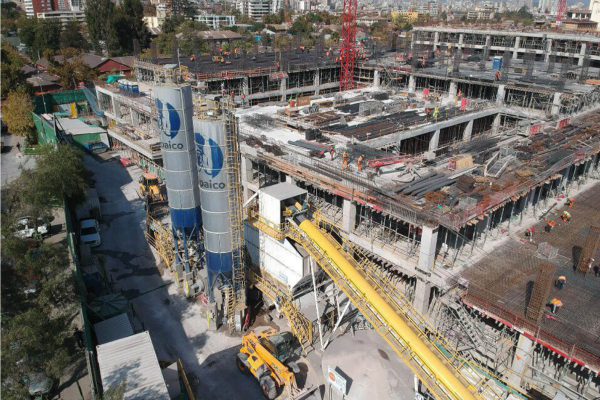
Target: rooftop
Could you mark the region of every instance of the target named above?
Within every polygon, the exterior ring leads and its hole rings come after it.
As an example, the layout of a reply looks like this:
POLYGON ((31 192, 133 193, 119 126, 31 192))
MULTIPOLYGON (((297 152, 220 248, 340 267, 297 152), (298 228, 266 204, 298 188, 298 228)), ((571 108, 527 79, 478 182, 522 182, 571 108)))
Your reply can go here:
POLYGON ((104 390, 115 387, 126 381, 124 400, 170 399, 168 392, 149 333, 145 331, 134 335, 97 346, 98 362, 104 390))

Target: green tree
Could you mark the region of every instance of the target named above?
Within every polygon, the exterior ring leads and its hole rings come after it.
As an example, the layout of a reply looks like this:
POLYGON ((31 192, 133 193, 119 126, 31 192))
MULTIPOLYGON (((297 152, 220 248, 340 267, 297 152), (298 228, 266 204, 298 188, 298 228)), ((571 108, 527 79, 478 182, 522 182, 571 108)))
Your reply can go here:
POLYGON ((186 19, 182 16, 177 15, 174 15, 170 16, 165 19, 161 28, 162 29, 162 33, 166 34, 175 32, 178 28, 185 20, 186 19))
POLYGON ((112 23, 111 23, 115 8, 114 3, 110 0, 96 0, 86 3, 85 12, 87 27, 92 47, 96 50, 107 50, 107 46, 106 42, 115 36, 112 23))
POLYGON ((54 50, 58 50, 60 47, 60 37, 62 29, 61 23, 56 20, 45 20, 38 21, 33 49, 34 53, 42 52, 47 49, 54 50))
POLYGON ((85 51, 89 50, 90 44, 84 36, 82 32, 81 24, 77 21, 69 21, 61 33, 60 40, 61 48, 73 48, 85 51))
POLYGON ((122 8, 125 14, 129 17, 132 29, 133 27, 134 38, 137 39, 141 47, 147 47, 149 40, 150 35, 145 23, 143 19, 144 15, 144 9, 143 5, 140 0, 124 0, 122 4, 122 8))
POLYGON ((69 365, 70 357, 65 345, 65 340, 68 334, 66 320, 62 318, 51 319, 49 311, 40 308, 33 308, 10 319, 2 331, 2 357, 3 381, 10 377, 17 383, 29 374, 43 372, 56 379, 60 378, 63 370, 69 365))
POLYGON ((73 48, 65 48, 58 52, 60 62, 56 61, 58 59, 53 55, 47 58, 49 59, 49 72, 56 75, 60 78, 60 84, 66 89, 76 89, 80 81, 81 82, 91 82, 96 76, 95 71, 84 62, 80 50, 73 48))
POLYGON ((18 136, 25 137, 32 143, 35 142, 34 128, 35 126, 32 118, 33 104, 28 93, 23 90, 18 90, 9 93, 7 99, 3 105, 3 120, 7 125, 10 132, 18 136))
POLYGON ((22 71, 22 67, 27 64, 25 60, 14 47, 4 41, 1 48, 1 86, 1 92, 0 97, 5 98, 9 92, 18 90, 20 88, 25 90, 29 90, 29 85, 25 82, 25 77, 22 71))
POLYGON ((0 3, 0 14, 2 22, 1 31, 3 34, 7 34, 12 33, 17 31, 17 21, 23 14, 14 2, 9 2, 5 3, 0 3))
POLYGON ((60 202, 64 199, 74 204, 84 199, 87 186, 87 177, 81 152, 72 146, 61 144, 55 148, 48 146, 42 150, 42 154, 38 157, 36 170, 28 171, 30 183, 23 194, 24 201, 41 209, 52 201, 60 202))

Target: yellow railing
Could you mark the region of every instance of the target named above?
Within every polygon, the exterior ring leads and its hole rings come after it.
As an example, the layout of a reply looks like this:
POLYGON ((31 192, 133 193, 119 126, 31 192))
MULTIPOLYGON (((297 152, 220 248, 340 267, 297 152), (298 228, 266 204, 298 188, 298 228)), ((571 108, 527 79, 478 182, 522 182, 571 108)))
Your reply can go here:
POLYGON ((251 282, 266 296, 273 302, 277 304, 280 310, 289 321, 292 332, 300 342, 305 352, 312 346, 313 340, 313 325, 300 311, 293 302, 291 293, 280 288, 269 275, 263 272, 260 275, 252 270, 249 275, 251 282))

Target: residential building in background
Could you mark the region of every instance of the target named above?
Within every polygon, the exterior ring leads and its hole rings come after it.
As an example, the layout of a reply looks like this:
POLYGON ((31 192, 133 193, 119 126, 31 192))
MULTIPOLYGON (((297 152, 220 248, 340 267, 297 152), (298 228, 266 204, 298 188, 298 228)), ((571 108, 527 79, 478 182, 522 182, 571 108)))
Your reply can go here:
POLYGON ((194 19, 198 22, 204 23, 212 29, 217 30, 223 27, 232 26, 236 24, 235 16, 231 15, 202 14, 194 16, 194 19))
POLYGON ((281 0, 237 0, 236 6, 242 15, 247 16, 256 21, 260 21, 265 16, 270 14, 274 14, 278 12, 282 9, 283 3, 281 0))
POLYGON ((596 22, 600 25, 600 0, 592 0, 590 1, 590 5, 589 7, 591 12, 591 16, 590 19, 595 22, 596 22))

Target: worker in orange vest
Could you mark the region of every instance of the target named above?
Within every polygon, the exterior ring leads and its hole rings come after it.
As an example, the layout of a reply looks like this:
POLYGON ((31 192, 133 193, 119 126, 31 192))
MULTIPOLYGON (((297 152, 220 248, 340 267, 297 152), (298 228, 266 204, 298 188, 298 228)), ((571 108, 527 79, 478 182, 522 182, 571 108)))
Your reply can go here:
POLYGON ((362 172, 364 164, 365 156, 364 154, 361 154, 358 159, 357 161, 358 169, 359 172, 362 172))
POLYGON ((556 287, 560 290, 562 290, 566 284, 567 279, 564 275, 560 275, 556 281, 556 287))
POLYGON ((350 160, 350 156, 348 152, 346 151, 345 150, 342 156, 342 171, 344 171, 348 169, 350 160))
POLYGON ((563 304, 561 300, 557 298, 553 298, 550 302, 550 308, 552 313, 556 314, 560 308, 563 304))

